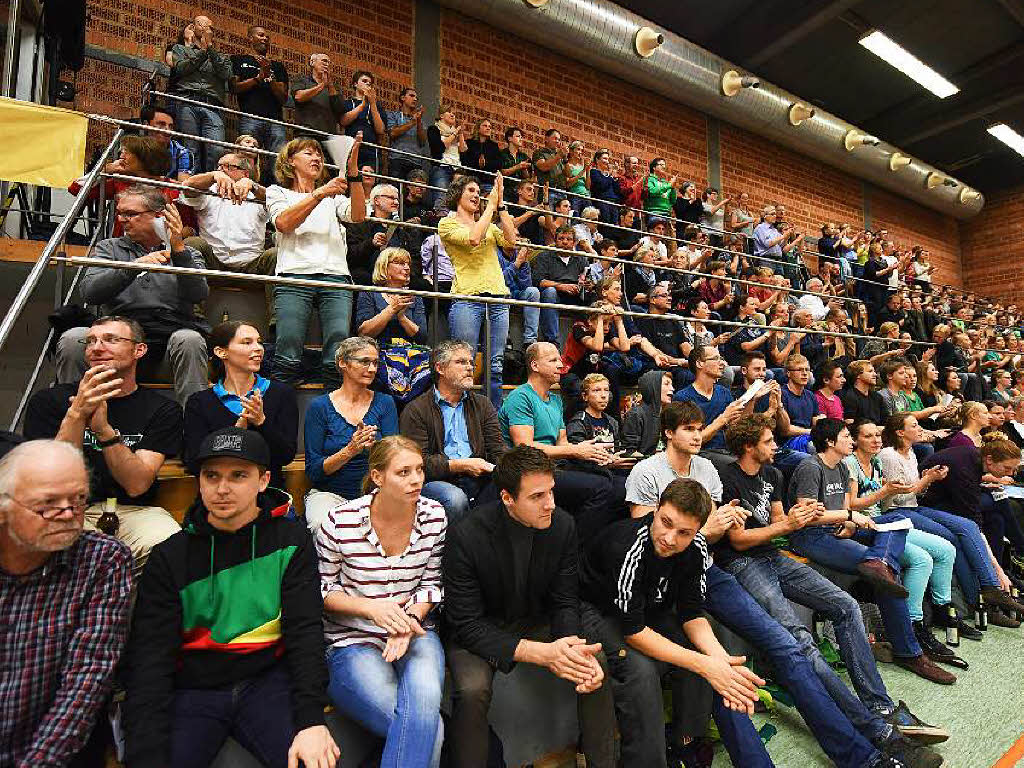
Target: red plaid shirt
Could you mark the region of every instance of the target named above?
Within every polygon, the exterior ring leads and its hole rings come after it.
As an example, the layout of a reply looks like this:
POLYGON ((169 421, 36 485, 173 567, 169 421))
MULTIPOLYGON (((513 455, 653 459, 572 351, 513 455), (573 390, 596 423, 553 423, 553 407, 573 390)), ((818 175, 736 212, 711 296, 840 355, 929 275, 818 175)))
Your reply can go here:
POLYGON ((55 553, 44 567, 26 576, 13 576, 0 571, 0 767, 39 768, 65 766, 83 746, 110 691, 114 670, 126 640, 129 602, 131 553, 119 540, 87 531, 68 549, 55 553))

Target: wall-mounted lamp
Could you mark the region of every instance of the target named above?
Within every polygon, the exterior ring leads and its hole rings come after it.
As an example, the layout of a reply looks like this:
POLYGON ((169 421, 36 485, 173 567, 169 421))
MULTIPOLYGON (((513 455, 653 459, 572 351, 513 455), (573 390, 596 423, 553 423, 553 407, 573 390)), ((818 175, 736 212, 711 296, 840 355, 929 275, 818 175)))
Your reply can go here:
POLYGON ((931 189, 941 186, 954 187, 958 186, 958 183, 954 180, 941 174, 934 172, 930 172, 926 178, 925 182, 926 188, 931 189))
POLYGON ((894 152, 890 157, 889 164, 890 171, 896 172, 910 165, 912 159, 898 152, 894 152))
POLYGON ((649 58, 664 42, 664 35, 649 27, 644 26, 639 28, 635 33, 633 43, 635 52, 642 58, 649 58))
POLYGON ((525 4, 533 8, 542 8, 548 4, 549 0, 524 0, 525 4))
POLYGON ((798 102, 792 105, 788 112, 788 119, 792 126, 799 126, 801 123, 814 117, 816 113, 815 109, 798 102))
POLYGON ((847 152, 853 152, 858 146, 877 146, 881 141, 876 137, 864 134, 854 129, 850 129, 844 136, 844 146, 847 152))
POLYGON ((966 187, 959 193, 959 200, 961 204, 966 205, 972 203, 981 199, 981 193, 975 190, 966 187))
POLYGON ((759 88, 760 82, 756 77, 750 76, 742 76, 734 70, 729 70, 723 74, 721 82, 721 88, 724 95, 730 97, 736 95, 742 88, 759 88))

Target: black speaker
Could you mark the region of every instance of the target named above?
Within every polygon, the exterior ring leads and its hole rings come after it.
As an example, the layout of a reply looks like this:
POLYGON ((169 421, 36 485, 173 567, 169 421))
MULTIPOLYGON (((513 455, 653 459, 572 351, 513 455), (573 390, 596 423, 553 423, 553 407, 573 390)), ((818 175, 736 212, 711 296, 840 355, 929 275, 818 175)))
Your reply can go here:
POLYGON ((84 65, 85 49, 86 0, 44 0, 44 34, 57 43, 60 62, 73 71, 79 71, 84 65))

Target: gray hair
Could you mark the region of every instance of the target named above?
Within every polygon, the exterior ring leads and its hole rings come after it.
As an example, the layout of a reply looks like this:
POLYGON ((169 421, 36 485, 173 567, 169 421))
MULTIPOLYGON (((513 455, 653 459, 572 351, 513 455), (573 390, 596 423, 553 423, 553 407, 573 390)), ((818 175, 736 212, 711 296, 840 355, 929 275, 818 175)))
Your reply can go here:
POLYGON ((583 209, 581 213, 581 217, 585 219, 599 219, 600 215, 599 209, 593 206, 588 206, 583 209))
POLYGON ((377 342, 373 338, 366 336, 354 336, 344 339, 339 345, 335 354, 335 364, 338 365, 343 361, 348 361, 360 350, 369 347, 371 347, 379 352, 379 348, 377 342))
POLYGON ((129 187, 118 194, 118 199, 120 200, 126 197, 136 197, 140 198, 145 206, 149 211, 158 212, 163 211, 167 204, 167 201, 160 189, 155 187, 142 184, 136 184, 129 187))
POLYGON ((5 499, 9 498, 14 488, 21 467, 27 461, 34 460, 38 463, 40 454, 44 454, 63 451, 68 457, 72 457, 85 469, 85 462, 81 451, 76 447, 64 441, 45 439, 26 441, 16 446, 5 455, 0 461, 0 506, 7 507, 5 499))
POLYGON ((457 339, 445 339, 437 344, 434 349, 433 354, 432 366, 435 370, 439 367, 448 363, 455 354, 461 351, 467 351, 472 355, 474 351, 472 345, 465 341, 457 339))
POLYGON ((378 196, 383 194, 388 191, 393 191, 396 195, 399 194, 397 187, 391 184, 383 183, 377 183, 371 190, 369 198, 372 201, 378 196))

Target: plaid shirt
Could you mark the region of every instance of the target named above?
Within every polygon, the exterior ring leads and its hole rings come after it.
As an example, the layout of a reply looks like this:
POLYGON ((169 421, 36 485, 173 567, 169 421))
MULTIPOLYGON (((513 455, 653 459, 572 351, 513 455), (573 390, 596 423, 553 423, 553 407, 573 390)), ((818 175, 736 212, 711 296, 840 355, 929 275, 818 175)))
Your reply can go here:
POLYGON ((117 539, 86 531, 70 548, 54 553, 44 567, 26 576, 12 576, 0 570, 0 767, 36 768, 65 766, 83 746, 110 691, 114 669, 126 640, 129 601, 131 554, 117 539))

